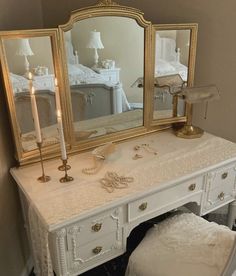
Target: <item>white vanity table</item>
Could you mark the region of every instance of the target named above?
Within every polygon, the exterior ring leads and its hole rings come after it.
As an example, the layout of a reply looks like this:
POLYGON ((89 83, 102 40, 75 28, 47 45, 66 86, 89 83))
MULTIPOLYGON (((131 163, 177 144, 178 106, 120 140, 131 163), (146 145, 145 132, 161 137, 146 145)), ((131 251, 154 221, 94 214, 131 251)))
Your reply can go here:
MULTIPOLYGON (((60 163, 59 159, 45 162, 46 173, 51 175, 52 180, 47 183, 39 183, 36 179, 41 173, 39 164, 12 169, 11 173, 19 186, 26 222, 28 221, 28 206, 31 205, 30 219, 36 220, 36 226, 31 233, 34 240, 33 247, 36 253, 35 267, 39 269, 45 268, 38 275, 50 275, 47 270, 50 265, 50 255, 52 260, 52 266, 57 276, 77 275, 113 258, 124 253, 126 249, 126 241, 132 229, 142 222, 188 203, 190 209, 199 215, 203 215, 235 200, 236 190, 236 144, 206 133, 200 139, 179 139, 169 131, 165 131, 147 135, 118 144, 115 153, 109 156, 102 168, 96 175, 86 175, 81 172, 82 168, 93 166, 90 152, 69 157, 69 163, 72 167, 68 174, 74 177, 74 181, 67 183, 60 183, 59 179, 63 174, 56 169, 60 163), (116 189, 111 194, 102 188, 99 181, 107 171, 113 171, 121 175, 134 177, 134 182, 124 189, 116 189), (133 157, 136 153, 134 146, 145 144, 158 151, 157 155, 142 149, 138 152, 143 157, 134 161, 133 157), (49 243, 49 250, 47 250, 47 236, 49 243)), ((33 226, 35 222, 31 221, 29 225, 33 226)))

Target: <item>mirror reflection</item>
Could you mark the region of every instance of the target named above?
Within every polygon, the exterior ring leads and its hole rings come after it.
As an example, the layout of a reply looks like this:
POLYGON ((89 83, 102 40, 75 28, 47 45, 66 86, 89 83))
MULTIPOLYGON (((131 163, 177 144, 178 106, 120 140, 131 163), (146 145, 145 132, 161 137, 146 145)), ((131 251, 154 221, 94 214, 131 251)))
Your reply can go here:
POLYGON ((39 118, 43 141, 43 146, 51 145, 58 142, 56 126, 55 101, 55 88, 54 84, 55 76, 53 58, 51 44, 51 40, 49 36, 43 36, 41 37, 35 37, 11 39, 4 39, 3 43, 6 55, 7 63, 9 71, 9 78, 15 106, 18 129, 20 135, 23 151, 26 152, 37 148, 35 131, 32 114, 29 78, 29 72, 33 72, 33 86, 35 90, 35 94, 39 118))
POLYGON ((77 140, 91 138, 143 125, 143 89, 132 85, 138 78, 144 74, 144 29, 133 19, 122 17, 108 16, 87 19, 76 22, 71 30, 64 33, 65 48, 66 52, 68 76, 71 96, 74 126, 77 140))
MULTIPOLYGON (((184 82, 188 82, 188 68, 189 64, 190 42, 191 30, 184 30, 160 30, 156 31, 156 37, 155 60, 155 78, 165 76, 173 76, 173 78, 178 74, 184 82)), ((169 90, 165 88, 155 87, 154 96, 154 119, 170 118, 176 116, 184 116, 185 110, 185 105, 183 100, 179 99, 176 101, 177 97, 172 95, 169 90), (177 110, 173 109, 173 105, 175 101, 178 103, 177 110)))

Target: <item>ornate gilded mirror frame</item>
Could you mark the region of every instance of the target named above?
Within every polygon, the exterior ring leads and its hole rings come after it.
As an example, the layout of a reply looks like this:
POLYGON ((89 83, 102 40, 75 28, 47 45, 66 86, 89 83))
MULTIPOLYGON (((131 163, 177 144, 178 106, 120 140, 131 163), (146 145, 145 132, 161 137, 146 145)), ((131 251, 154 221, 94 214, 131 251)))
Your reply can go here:
POLYGON ((69 22, 59 26, 59 30, 61 47, 62 65, 65 82, 66 99, 67 109, 67 114, 69 130, 70 143, 72 146, 72 152, 76 152, 93 147, 100 144, 103 144, 109 141, 119 141, 139 135, 146 133, 149 129, 150 125, 150 114, 153 82, 152 71, 153 73, 152 54, 152 23, 145 20, 142 12, 134 8, 122 6, 112 1, 100 1, 95 5, 87 8, 83 8, 72 12, 69 22), (67 67, 64 32, 69 31, 73 26, 73 24, 82 20, 96 17, 109 17, 107 16, 123 17, 135 20, 138 25, 144 29, 144 71, 144 76, 139 76, 144 78, 144 95, 143 126, 132 128, 101 136, 94 139, 88 139, 80 141, 76 141, 72 122, 73 122, 70 90, 70 86, 68 78, 67 67))
MULTIPOLYGON (((33 30, 11 31, 4 31, 0 32, 0 51, 1 63, 3 74, 3 78, 5 86, 7 100, 12 129, 16 150, 15 156, 18 161, 20 165, 31 163, 39 160, 39 152, 37 148, 36 141, 34 149, 28 150, 24 150, 18 118, 17 119, 16 107, 14 99, 13 84, 10 77, 9 63, 8 65, 6 49, 4 43, 11 40, 13 41, 23 39, 45 38, 49 41, 53 64, 52 64, 55 77, 59 80, 59 85, 61 82, 61 70, 59 62, 58 39, 58 29, 40 29, 38 30, 33 30)), ((42 151, 46 159, 59 155, 59 144, 55 142, 46 145, 42 147, 42 151)), ((63 109, 64 111, 64 104, 63 109)), ((27 87, 28 90, 28 84, 27 87)))
MULTIPOLYGON (((189 47, 188 60, 187 86, 193 86, 194 82, 195 63, 196 57, 197 38, 198 24, 194 23, 185 23, 183 24, 157 24, 153 25, 153 53, 154 55, 153 60, 155 60, 156 39, 155 39, 157 30, 158 31, 190 31, 189 47)), ((171 118, 155 119, 154 118, 154 104, 151 105, 151 112, 152 116, 151 121, 151 126, 153 127, 161 125, 166 125, 181 122, 186 122, 187 119, 186 116, 188 114, 187 110, 189 107, 187 103, 185 106, 184 116, 179 116, 177 115, 178 109, 178 97, 173 98, 173 110, 172 108, 173 115, 171 118)), ((154 102, 154 92, 153 95, 152 101, 154 102)))
MULTIPOLYGON (((185 111, 185 116, 174 116, 170 118, 165 118, 157 120, 153 119, 154 86, 155 80, 154 72, 155 58, 155 32, 158 30, 190 30, 191 34, 189 53, 188 87, 193 85, 196 50, 197 30, 197 24, 178 24, 152 25, 152 23, 145 20, 142 12, 134 8, 130 7, 122 6, 110 0, 100 0, 96 5, 77 10, 72 13, 68 23, 59 26, 58 29, 32 30, 0 32, 0 56, 7 99, 13 134, 16 147, 16 158, 21 166, 22 165, 35 162, 39 160, 39 152, 36 147, 31 150, 23 150, 21 133, 17 119, 17 114, 14 99, 13 86, 11 82, 6 50, 4 46, 4 41, 10 39, 17 39, 46 37, 50 38, 51 48, 53 63, 54 73, 58 80, 59 84, 60 97, 62 110, 62 116, 68 153, 76 153, 105 143, 111 141, 120 141, 137 136, 171 127, 171 124, 186 121, 186 110, 185 111), (119 130, 113 133, 109 133, 90 139, 77 139, 74 129, 72 107, 70 91, 69 76, 68 77, 64 32, 69 31, 76 22, 91 18, 110 17, 119 17, 133 20, 142 29, 143 37, 143 49, 142 55, 143 65, 142 72, 136 81, 138 80, 138 87, 143 88, 142 117, 142 122, 137 126, 119 130)), ((43 155, 44 159, 54 158, 60 156, 60 151, 59 142, 44 146, 43 149, 43 155)), ((177 101, 173 106, 173 112, 176 113, 177 101)), ((57 122, 52 129, 57 130, 57 122)), ((190 107, 186 104, 186 109, 190 107)))

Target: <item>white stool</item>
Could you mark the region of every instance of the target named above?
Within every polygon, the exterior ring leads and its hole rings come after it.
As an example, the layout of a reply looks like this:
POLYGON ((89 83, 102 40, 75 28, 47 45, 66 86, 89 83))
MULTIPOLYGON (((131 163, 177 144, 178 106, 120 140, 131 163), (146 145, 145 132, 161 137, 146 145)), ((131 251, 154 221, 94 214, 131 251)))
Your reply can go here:
POLYGON ((229 204, 228 213, 228 217, 227 224, 230 229, 232 229, 233 225, 235 224, 236 216, 236 201, 233 201, 233 202, 229 204))
POLYGON ((224 269, 228 263, 234 244, 236 233, 225 227, 212 222, 209 222, 191 213, 184 213, 178 214, 165 220, 149 230, 143 240, 131 255, 126 272, 126 276, 211 276, 215 276, 222 275, 224 269))

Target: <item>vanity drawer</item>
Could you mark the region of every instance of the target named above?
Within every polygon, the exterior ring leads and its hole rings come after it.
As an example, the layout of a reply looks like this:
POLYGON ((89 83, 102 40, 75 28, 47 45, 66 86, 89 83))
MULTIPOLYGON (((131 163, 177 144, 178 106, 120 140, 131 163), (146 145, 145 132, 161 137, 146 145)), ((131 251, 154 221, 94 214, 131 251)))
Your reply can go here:
POLYGON ((221 168, 215 171, 207 173, 207 183, 208 187, 210 190, 214 189, 218 187, 221 187, 225 189, 232 190, 232 187, 233 189, 235 183, 236 169, 236 164, 223 168, 221 168))
POLYGON ((235 195, 236 175, 236 168, 235 164, 230 166, 216 170, 217 171, 209 172, 206 176, 206 191, 204 203, 204 209, 207 210, 212 209, 224 203, 234 199, 235 195))
MULTIPOLYGON (((68 253, 68 261, 69 270, 80 271, 94 264, 95 261, 101 263, 106 261, 123 253, 125 249, 124 249, 122 245, 122 241, 117 240, 117 231, 101 237, 100 239, 96 240, 90 242, 85 245, 80 246, 75 244, 68 253)), ((121 230, 120 233, 121 236, 121 230)))
POLYGON ((79 222, 74 224, 67 227, 67 239, 68 249, 70 250, 73 246, 74 240, 77 244, 81 245, 85 244, 91 241, 99 238, 105 234, 117 231, 121 223, 121 213, 119 209, 120 208, 117 208, 97 215, 84 220, 79 221, 79 222))
POLYGON ((190 197, 195 194, 202 192, 203 182, 203 177, 198 177, 198 178, 190 180, 181 184, 179 184, 171 188, 157 192, 153 194, 128 204, 128 221, 132 221, 146 215, 156 211, 167 206, 171 203, 173 203, 185 198, 190 197))

